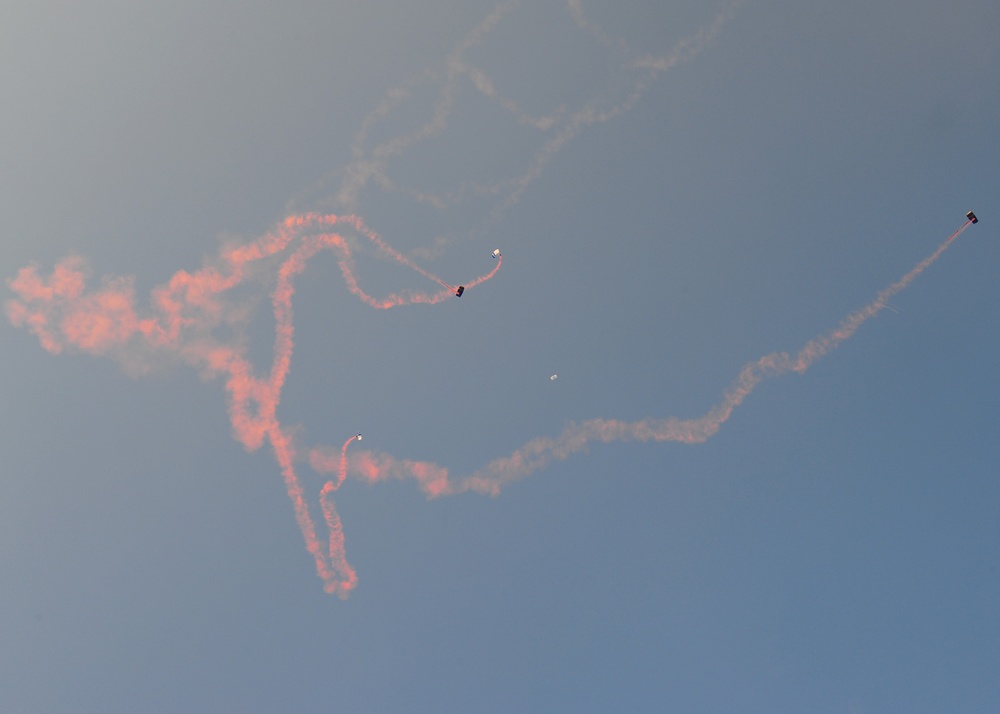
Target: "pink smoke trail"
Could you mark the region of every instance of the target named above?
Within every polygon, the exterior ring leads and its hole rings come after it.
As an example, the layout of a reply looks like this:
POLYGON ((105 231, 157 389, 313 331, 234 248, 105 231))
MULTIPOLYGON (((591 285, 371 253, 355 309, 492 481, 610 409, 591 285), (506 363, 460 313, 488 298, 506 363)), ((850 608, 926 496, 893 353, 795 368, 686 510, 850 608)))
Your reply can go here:
MULTIPOLYGON (((167 353, 213 377, 223 377, 228 395, 230 420, 235 438, 249 451, 259 448, 266 438, 271 445, 308 550, 327 591, 345 596, 356 586, 357 576, 345 559, 342 527, 331 496, 346 476, 346 450, 353 437, 343 446, 337 480, 326 483, 320 494, 320 503, 329 534, 327 549, 322 549, 295 466, 297 455, 292 439, 277 417, 277 408, 292 359, 294 334, 292 304, 295 278, 305 269, 310 259, 324 249, 333 249, 350 293, 379 310, 414 303, 434 304, 453 296, 453 292, 392 294, 383 298, 375 298, 360 288, 354 268, 353 255, 347 240, 333 229, 342 226, 354 230, 392 258, 443 285, 448 285, 385 244, 359 217, 311 214, 287 217, 277 228, 250 244, 224 247, 216 260, 193 273, 180 270, 165 285, 152 290, 150 314, 141 316, 136 307, 132 279, 106 278, 100 288, 88 292, 82 260, 73 256, 60 262, 46 280, 34 265, 22 268, 8 284, 17 297, 6 302, 6 312, 12 324, 29 328, 48 352, 57 353, 70 347, 94 354, 115 356, 137 370, 149 369, 153 353, 167 353), (271 369, 268 375, 257 376, 240 343, 226 343, 212 335, 215 328, 238 320, 243 310, 226 302, 223 294, 252 277, 254 264, 288 251, 294 241, 298 245, 279 263, 277 284, 271 297, 276 326, 271 369)), ((496 275, 499 264, 492 271, 465 284, 468 289, 496 275)))
POLYGON ((346 478, 347 468, 347 449, 351 443, 361 438, 360 434, 347 439, 342 446, 337 471, 337 480, 325 482, 320 494, 320 502, 326 523, 329 537, 328 551, 330 567, 336 572, 338 577, 339 591, 345 594, 354 588, 357 582, 356 572, 346 559, 346 555, 343 528, 331 494, 338 489, 346 478))
POLYGON ((793 357, 786 353, 771 353, 743 366, 733 384, 724 392, 722 400, 701 417, 686 419, 674 417, 629 422, 599 418, 570 424, 557 436, 532 439, 509 455, 495 459, 470 475, 453 479, 446 468, 433 463, 399 459, 384 453, 363 452, 354 456, 349 465, 349 472, 361 480, 371 482, 411 479, 431 498, 470 491, 497 496, 504 486, 534 473, 553 461, 560 461, 584 450, 593 442, 604 443, 634 441, 676 442, 690 444, 703 443, 715 435, 734 412, 763 380, 791 372, 804 372, 817 360, 827 354, 853 335, 862 324, 885 308, 889 299, 903 290, 940 257, 943 253, 972 222, 968 220, 936 249, 901 278, 878 293, 872 302, 847 317, 835 328, 811 340, 793 357))
MULTIPOLYGON (((339 223, 355 229, 380 247, 385 244, 357 218, 307 214, 289 217, 277 229, 249 245, 223 248, 217 265, 207 265, 196 273, 177 272, 166 286, 153 290, 154 315, 141 318, 135 309, 132 281, 120 278, 105 280, 101 289, 88 293, 81 260, 69 257, 57 265, 49 279, 40 278, 36 266, 25 267, 8 284, 19 297, 6 303, 8 317, 15 326, 25 326, 37 335, 44 349, 56 354, 68 346, 95 354, 111 354, 133 364, 146 358, 150 350, 168 351, 211 376, 225 376, 234 435, 249 451, 260 447, 266 437, 271 444, 308 551, 312 554, 326 591, 346 597, 357 585, 357 575, 346 559, 343 528, 332 497, 349 473, 371 483, 393 479, 413 479, 430 498, 470 491, 497 495, 503 486, 585 449, 591 442, 638 441, 701 443, 712 437, 763 380, 793 371, 801 373, 846 340, 943 254, 972 221, 967 221, 925 259, 832 330, 810 341, 794 356, 774 352, 744 366, 722 400, 701 417, 688 419, 671 418, 630 422, 597 418, 568 426, 559 436, 535 438, 509 455, 494 460, 469 476, 451 480, 447 469, 434 463, 399 459, 386 454, 362 452, 348 459, 348 446, 359 437, 350 437, 335 457, 325 446, 309 450, 308 459, 316 472, 337 474, 321 488, 319 499, 328 533, 326 548, 322 548, 294 465, 297 457, 291 437, 279 423, 276 412, 293 351, 292 303, 295 277, 304 270, 309 260, 326 247, 334 250, 349 290, 365 303, 382 309, 416 302, 435 303, 447 298, 451 293, 394 295, 378 300, 359 288, 348 243, 331 229, 339 223), (272 296, 276 327, 273 364, 267 378, 256 377, 240 346, 213 339, 211 332, 235 313, 220 296, 249 277, 252 263, 282 252, 296 239, 299 246, 279 265, 277 285, 272 296)), ((490 273, 466 283, 470 288, 494 276, 502 263, 501 259, 490 273)), ((403 258, 393 250, 384 250, 389 256, 403 258)))

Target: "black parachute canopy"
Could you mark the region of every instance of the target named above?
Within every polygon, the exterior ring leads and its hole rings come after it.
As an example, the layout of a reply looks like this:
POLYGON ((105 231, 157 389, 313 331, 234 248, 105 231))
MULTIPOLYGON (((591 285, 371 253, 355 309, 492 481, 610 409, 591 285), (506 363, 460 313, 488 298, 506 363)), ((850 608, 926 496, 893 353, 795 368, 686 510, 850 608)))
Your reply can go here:
POLYGON ((978 219, 974 213, 975 212, 969 211, 966 215, 968 220, 972 222, 973 224, 978 223, 978 219))
POLYGON ((459 286, 456 291, 456 295, 457 297, 461 297, 464 292, 465 288, 464 286, 459 286))

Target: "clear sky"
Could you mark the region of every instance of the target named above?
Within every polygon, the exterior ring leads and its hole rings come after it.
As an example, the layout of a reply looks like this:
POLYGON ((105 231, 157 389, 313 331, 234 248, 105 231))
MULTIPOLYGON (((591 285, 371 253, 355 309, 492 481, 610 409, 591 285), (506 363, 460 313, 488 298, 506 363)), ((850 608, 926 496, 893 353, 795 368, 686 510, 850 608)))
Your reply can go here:
POLYGON ((0 214, 4 215, 0 506, 0 710, 14 712, 513 712, 993 712, 1000 709, 1000 321, 999 240, 1000 6, 990 0, 700 3, 486 2, 13 2, 0 7, 0 214), (980 216, 928 265, 971 208, 980 216), (470 286, 459 300, 433 279, 470 286))

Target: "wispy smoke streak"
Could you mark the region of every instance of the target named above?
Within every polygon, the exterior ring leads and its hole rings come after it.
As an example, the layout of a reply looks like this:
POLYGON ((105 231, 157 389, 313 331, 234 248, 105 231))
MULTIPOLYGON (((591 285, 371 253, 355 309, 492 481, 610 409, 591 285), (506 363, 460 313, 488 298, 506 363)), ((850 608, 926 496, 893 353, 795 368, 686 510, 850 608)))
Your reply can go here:
POLYGON ((706 27, 679 41, 666 55, 635 51, 625 40, 612 37, 586 18, 579 0, 567 0, 567 10, 574 24, 607 48, 613 48, 629 56, 622 66, 627 78, 622 81, 623 99, 614 104, 594 98, 572 111, 561 105, 540 116, 533 116, 523 110, 517 102, 499 91, 493 79, 468 59, 469 52, 491 34, 505 17, 515 11, 521 3, 517 0, 510 0, 498 4, 487 18, 462 39, 446 58, 444 78, 437 78, 433 72, 425 71, 406 84, 390 90, 383 100, 365 120, 352 146, 353 161, 346 169, 334 203, 338 210, 357 211, 363 189, 371 182, 384 191, 401 193, 420 203, 443 209, 460 203, 469 196, 498 196, 488 219, 494 221, 515 204, 563 147, 587 127, 605 123, 631 110, 661 74, 695 58, 713 41, 743 0, 738 0, 722 11, 706 27), (446 129, 464 81, 500 107, 520 125, 535 128, 544 139, 521 173, 489 183, 466 183, 450 191, 435 193, 415 187, 398 185, 390 178, 389 163, 418 143, 439 135, 446 129), (419 85, 435 81, 441 84, 429 120, 411 131, 382 141, 366 149, 367 140, 373 128, 394 113, 419 85))

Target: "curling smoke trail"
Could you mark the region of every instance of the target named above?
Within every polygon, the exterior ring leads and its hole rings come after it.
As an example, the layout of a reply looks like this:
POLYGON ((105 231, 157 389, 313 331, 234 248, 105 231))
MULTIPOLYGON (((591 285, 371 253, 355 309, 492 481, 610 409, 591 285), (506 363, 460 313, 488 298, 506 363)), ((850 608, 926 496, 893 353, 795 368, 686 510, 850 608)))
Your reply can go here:
MULTIPOLYGON (((452 479, 446 468, 432 463, 398 459, 387 454, 360 452, 350 460, 349 472, 362 480, 370 482, 411 479, 431 498, 470 491, 497 496, 504 486, 534 473, 553 461, 562 460, 585 449, 592 442, 604 443, 634 441, 676 442, 690 444, 703 443, 715 435, 734 412, 763 380, 791 372, 803 373, 816 361, 850 338, 863 323, 887 307, 888 300, 905 289, 940 256, 973 221, 969 220, 954 232, 933 252, 897 281, 878 293, 872 302, 848 316, 835 328, 807 342, 797 354, 771 353, 745 365, 730 388, 724 392, 723 399, 701 417, 686 419, 674 417, 627 422, 605 419, 593 419, 567 426, 559 436, 535 438, 505 457, 495 459, 470 475, 452 479)), ((314 452, 314 466, 319 470, 330 470, 330 458, 319 449, 314 452)))
MULTIPOLYGON (((88 292, 82 261, 71 256, 58 264, 48 278, 40 276, 36 266, 24 267, 8 285, 18 297, 5 303, 9 321, 36 334, 45 350, 56 354, 67 348, 116 357, 138 372, 148 370, 156 353, 167 353, 213 377, 224 377, 229 398, 230 419, 235 438, 248 450, 256 450, 267 438, 273 449, 300 529, 327 591, 345 596, 356 584, 356 575, 345 559, 343 530, 331 496, 346 476, 346 447, 359 437, 353 437, 343 445, 336 480, 326 483, 319 496, 330 538, 326 551, 321 546, 295 466, 296 452, 290 434, 278 421, 277 410, 292 358, 294 333, 292 306, 295 279, 315 255, 328 248, 334 251, 348 290, 363 302, 380 310, 413 303, 435 304, 453 296, 451 289, 433 294, 414 292, 375 298, 360 287, 354 268, 354 254, 347 239, 334 229, 348 229, 373 243, 380 251, 442 285, 448 285, 389 246, 356 216, 306 214, 287 218, 274 231, 247 245, 223 247, 217 260, 192 273, 179 270, 166 285, 153 290, 149 315, 141 315, 136 307, 132 279, 106 278, 100 288, 88 292), (238 322, 243 311, 225 301, 224 294, 253 277, 255 264, 288 252, 279 265, 277 283, 271 298, 276 327, 270 374, 257 377, 241 342, 225 342, 212 335, 217 326, 238 322)), ((466 289, 478 286, 498 273, 500 261, 490 272, 465 283, 466 289)))
POLYGON ((320 492, 320 503, 328 531, 329 542, 328 547, 329 564, 335 573, 334 581, 338 584, 338 589, 345 594, 356 586, 357 578, 356 572, 347 561, 345 548, 343 528, 333 500, 332 493, 338 489, 346 478, 347 468, 347 450, 350 444, 361 439, 360 434, 347 439, 342 446, 339 461, 336 480, 326 482, 320 492))
MULTIPOLYGON (((258 449, 266 438, 271 444, 308 551, 327 591, 345 597, 357 584, 357 575, 346 559, 343 528, 332 497, 350 473, 368 482, 412 478, 430 498, 469 491, 497 495, 504 486, 582 450, 592 442, 639 441, 703 443, 713 436, 763 380, 791 372, 802 372, 846 340, 943 254, 972 221, 967 221, 928 256, 896 282, 879 292, 871 303, 846 317, 836 328, 809 341, 797 354, 771 353, 745 365, 721 401, 701 417, 652 419, 630 422, 597 418, 569 426, 559 436, 535 438, 509 455, 494 460, 472 474, 452 480, 447 469, 434 463, 397 459, 387 454, 361 452, 349 459, 347 447, 361 435, 349 438, 335 455, 326 447, 311 448, 307 457, 316 473, 336 473, 320 490, 319 499, 329 538, 323 549, 295 468, 297 456, 290 434, 275 415, 292 357, 294 278, 304 270, 309 260, 325 248, 334 250, 348 289, 366 304, 382 309, 413 303, 435 303, 448 298, 451 292, 396 294, 378 300, 360 288, 353 267, 353 254, 346 239, 332 228, 350 228, 405 265, 435 279, 386 244, 357 217, 310 214, 289 217, 278 228, 249 245, 224 247, 218 260, 193 273, 178 271, 167 285, 153 290, 151 315, 139 316, 130 279, 106 279, 100 289, 88 293, 80 259, 67 257, 46 280, 33 265, 22 269, 9 284, 18 297, 5 304, 9 320, 36 333, 44 349, 55 354, 68 347, 117 357, 130 366, 142 366, 157 351, 170 353, 212 377, 225 377, 233 435, 249 450, 258 449), (240 343, 227 343, 213 337, 212 331, 238 313, 221 296, 251 277, 253 264, 288 250, 295 240, 298 244, 278 266, 278 280, 272 298, 276 327, 272 368, 266 377, 256 377, 240 343)), ((502 263, 501 258, 492 271, 465 284, 471 288, 495 276, 502 263)))

